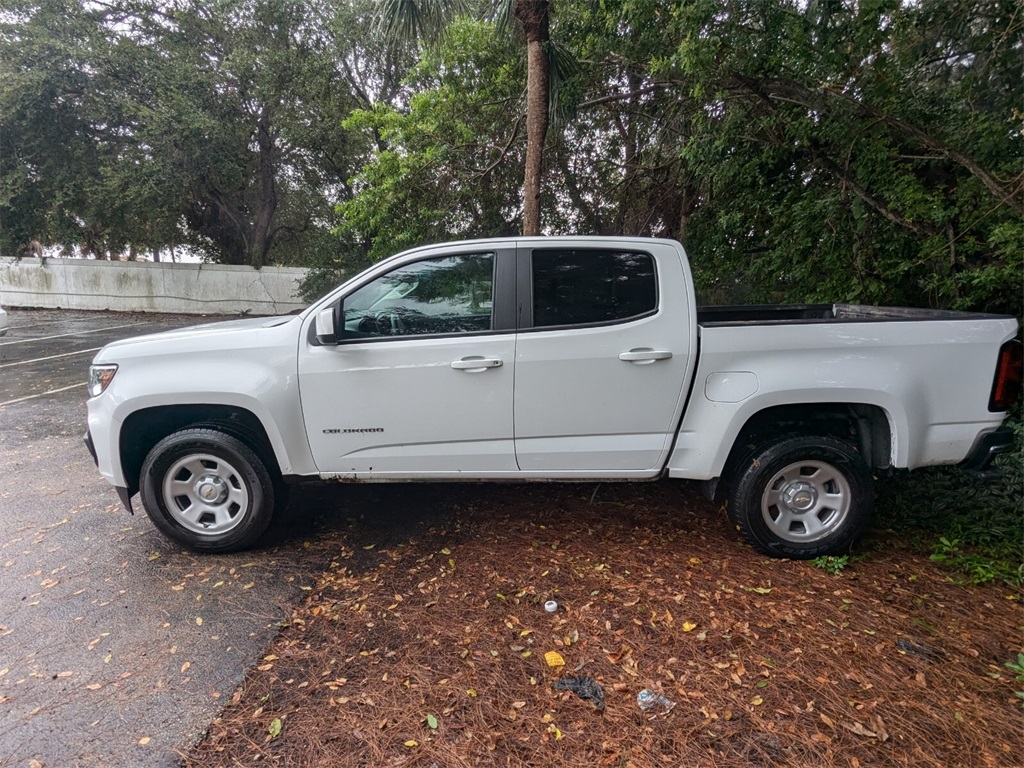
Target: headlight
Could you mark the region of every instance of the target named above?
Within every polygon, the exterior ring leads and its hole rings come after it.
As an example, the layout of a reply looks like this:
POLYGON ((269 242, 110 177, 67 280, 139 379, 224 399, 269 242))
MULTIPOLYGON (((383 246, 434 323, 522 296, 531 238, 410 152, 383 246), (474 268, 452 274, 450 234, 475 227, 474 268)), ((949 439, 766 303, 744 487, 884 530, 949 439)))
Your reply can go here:
POLYGON ((117 364, 107 364, 103 365, 94 365, 90 366, 87 386, 90 397, 96 397, 103 393, 113 379, 118 369, 117 364))

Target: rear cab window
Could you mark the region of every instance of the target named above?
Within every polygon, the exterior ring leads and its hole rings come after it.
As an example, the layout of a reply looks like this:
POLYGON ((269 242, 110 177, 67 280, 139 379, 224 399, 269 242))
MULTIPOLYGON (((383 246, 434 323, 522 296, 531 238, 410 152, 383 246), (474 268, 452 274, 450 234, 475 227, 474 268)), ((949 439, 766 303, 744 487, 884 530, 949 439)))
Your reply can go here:
POLYGON ((654 313, 659 305, 654 259, 649 253, 592 249, 535 249, 532 253, 531 268, 532 274, 533 328, 546 328, 608 324, 632 320, 654 313))

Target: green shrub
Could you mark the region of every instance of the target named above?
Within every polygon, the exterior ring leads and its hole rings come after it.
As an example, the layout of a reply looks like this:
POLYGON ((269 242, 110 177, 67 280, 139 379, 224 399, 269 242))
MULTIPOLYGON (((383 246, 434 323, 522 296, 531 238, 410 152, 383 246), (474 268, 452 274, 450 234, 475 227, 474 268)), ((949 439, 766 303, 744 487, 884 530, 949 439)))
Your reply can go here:
POLYGON ((997 478, 976 477, 954 468, 929 468, 884 479, 878 483, 878 523, 903 531, 921 531, 933 559, 964 574, 968 582, 976 584, 1003 581, 1016 586, 1024 582, 1024 425, 1018 408, 1006 423, 1014 429, 1014 448, 996 460, 1003 474, 997 478))

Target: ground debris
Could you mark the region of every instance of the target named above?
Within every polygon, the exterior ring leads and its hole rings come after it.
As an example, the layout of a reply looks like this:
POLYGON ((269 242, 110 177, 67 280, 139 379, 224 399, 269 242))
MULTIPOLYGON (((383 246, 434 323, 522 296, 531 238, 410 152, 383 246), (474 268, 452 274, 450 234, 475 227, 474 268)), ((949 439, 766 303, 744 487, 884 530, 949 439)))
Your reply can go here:
POLYGON ((726 517, 682 485, 603 485, 600 498, 621 504, 588 504, 593 489, 579 486, 425 486, 348 487, 346 501, 366 493, 359 519, 336 535, 334 563, 251 671, 208 735, 183 761, 186 768, 247 765, 305 766, 463 766, 556 765, 562 768, 681 765, 703 768, 928 768, 1004 766, 1020 763, 1010 734, 1020 733, 1013 681, 996 663, 1012 658, 1019 644, 1019 605, 996 586, 967 587, 950 583, 941 567, 880 532, 864 546, 870 554, 836 576, 801 562, 769 560, 738 543, 726 517), (645 686, 680 704, 659 724, 638 716, 634 692, 645 686), (913 609, 927 598, 930 624, 943 632, 920 643, 913 609), (578 704, 552 695, 552 689, 569 691, 599 707, 602 717, 584 717, 578 704), (931 660, 945 658, 941 671, 924 677, 918 648, 931 660), (557 647, 565 666, 548 667, 544 651, 557 647), (549 615, 542 604, 553 595, 563 608, 549 615), (588 677, 559 677, 586 662, 588 677), (276 738, 266 738, 275 719, 285 724, 276 738), (582 693, 600 691, 604 709, 582 693))
POLYGON ((553 689, 572 692, 580 698, 593 704, 596 709, 604 711, 605 707, 603 690, 599 683, 592 677, 566 677, 553 682, 553 689))

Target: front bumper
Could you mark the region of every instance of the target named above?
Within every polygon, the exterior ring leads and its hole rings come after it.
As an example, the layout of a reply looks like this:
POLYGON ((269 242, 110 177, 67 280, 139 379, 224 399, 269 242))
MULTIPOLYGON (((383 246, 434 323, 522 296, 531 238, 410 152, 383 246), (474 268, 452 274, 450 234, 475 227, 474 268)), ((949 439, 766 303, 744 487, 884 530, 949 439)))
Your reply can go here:
MULTIPOLYGON (((115 485, 115 489, 123 505, 128 512, 134 515, 134 512, 131 501, 131 494, 127 488, 115 485)), ((88 430, 83 437, 83 441, 98 468, 99 464, 98 457, 92 437, 88 430)))
POLYGON ((976 440, 971 450, 959 466, 964 471, 976 474, 987 475, 994 475, 999 473, 998 469, 993 467, 992 463, 997 456, 1012 449, 1014 440, 1013 429, 1003 426, 992 431, 981 434, 976 440))
POLYGON ((97 467, 99 466, 99 462, 96 450, 92 438, 91 434, 87 431, 83 437, 83 441, 97 467))

